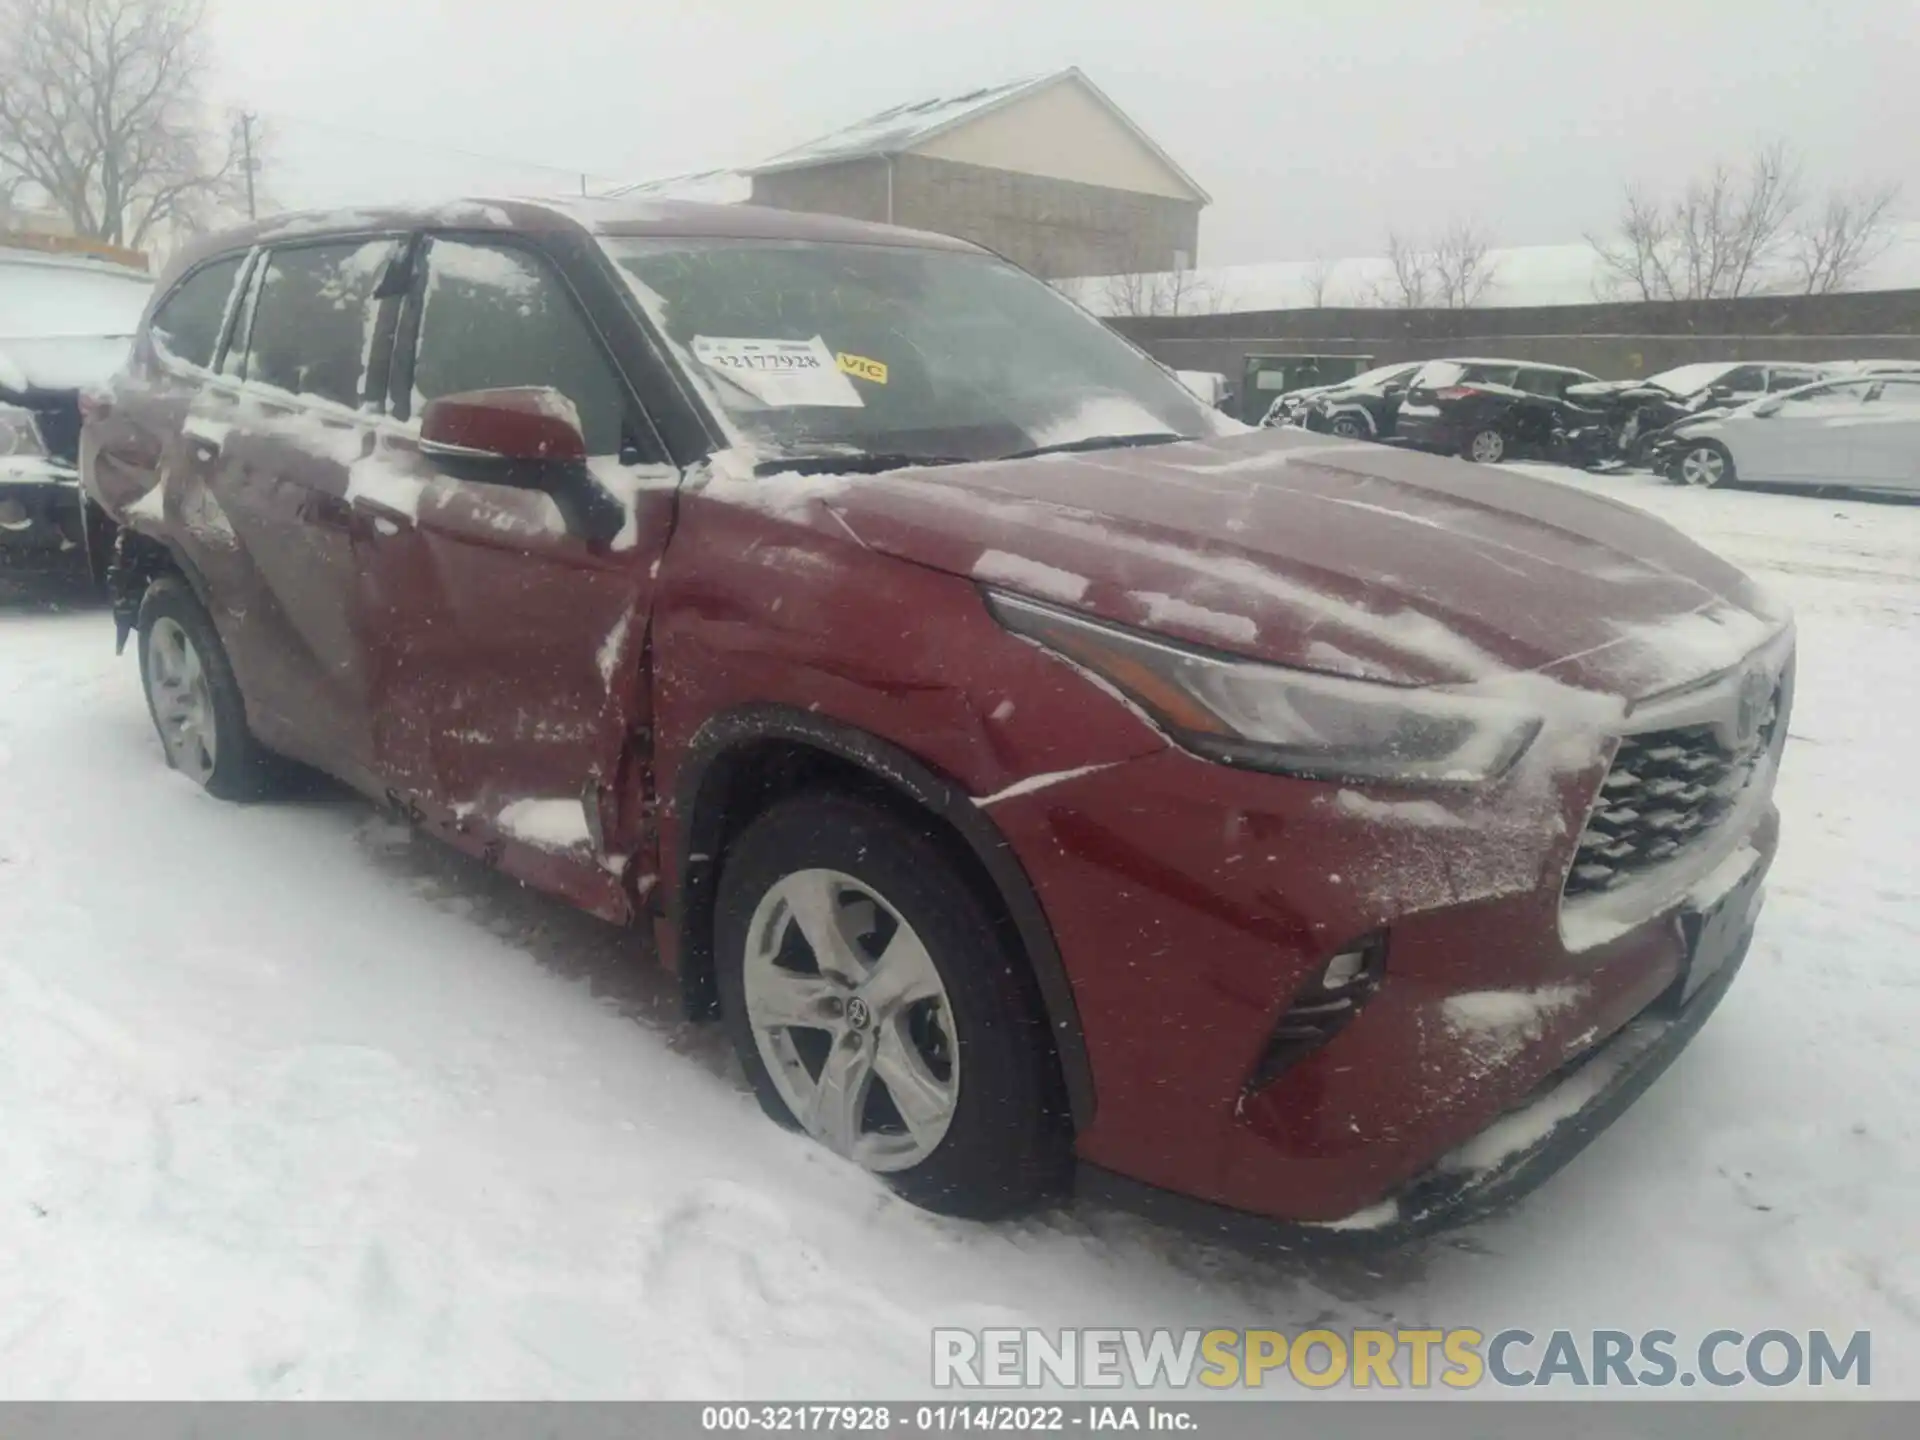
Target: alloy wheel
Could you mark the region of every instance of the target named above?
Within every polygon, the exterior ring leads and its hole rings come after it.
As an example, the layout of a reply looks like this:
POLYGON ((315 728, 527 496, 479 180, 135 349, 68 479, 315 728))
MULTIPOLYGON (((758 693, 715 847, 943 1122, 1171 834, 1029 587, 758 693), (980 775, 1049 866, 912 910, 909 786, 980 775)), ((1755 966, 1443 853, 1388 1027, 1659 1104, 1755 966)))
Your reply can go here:
POLYGON ((1470 446, 1470 457, 1476 462, 1490 464, 1497 463, 1503 458, 1505 450, 1504 436, 1496 430, 1483 430, 1473 435, 1470 446))
POLYGON ((1682 458, 1679 468, 1682 481, 1689 486, 1710 487, 1718 485, 1725 478, 1726 464, 1724 455, 1714 447, 1701 446, 1688 451, 1682 458))
POLYGON ((1362 438, 1363 428, 1360 422, 1352 416, 1340 416, 1332 422, 1331 433, 1337 437, 1346 438, 1362 438))
POLYGON ((162 617, 154 621, 147 634, 148 684, 158 727, 173 766, 203 786, 209 782, 218 760, 219 742, 216 713, 201 656, 187 631, 172 618, 162 617))
POLYGON ((910 1169, 937 1149, 954 1117, 961 1082, 952 1006, 936 966, 917 933, 885 899, 855 877, 824 868, 790 872, 766 891, 751 918, 743 972, 745 1008, 756 1047, 782 1100, 807 1134, 872 1171, 910 1169))

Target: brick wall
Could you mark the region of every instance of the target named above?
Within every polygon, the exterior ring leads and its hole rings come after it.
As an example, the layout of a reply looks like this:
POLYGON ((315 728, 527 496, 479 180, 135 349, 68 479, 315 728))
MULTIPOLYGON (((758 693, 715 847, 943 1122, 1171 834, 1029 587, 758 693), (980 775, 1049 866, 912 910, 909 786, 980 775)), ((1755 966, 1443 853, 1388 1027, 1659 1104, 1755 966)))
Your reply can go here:
POLYGON ((1246 355, 1260 353, 1366 354, 1379 363, 1453 355, 1487 355, 1575 366, 1605 378, 1628 378, 1695 361, 1883 358, 1920 359, 1920 290, 1817 296, 1776 296, 1714 301, 1444 310, 1324 309, 1115 320, 1111 323, 1162 361, 1179 368, 1216 371, 1238 380, 1246 355))
MULTIPOLYGON (((1197 255, 1199 208, 1196 203, 912 155, 892 159, 892 219, 895 224, 957 236, 985 246, 1046 277, 1171 269, 1180 253, 1192 261, 1197 255)), ((755 204, 883 221, 888 218, 888 160, 879 158, 755 176, 753 198, 755 204)))

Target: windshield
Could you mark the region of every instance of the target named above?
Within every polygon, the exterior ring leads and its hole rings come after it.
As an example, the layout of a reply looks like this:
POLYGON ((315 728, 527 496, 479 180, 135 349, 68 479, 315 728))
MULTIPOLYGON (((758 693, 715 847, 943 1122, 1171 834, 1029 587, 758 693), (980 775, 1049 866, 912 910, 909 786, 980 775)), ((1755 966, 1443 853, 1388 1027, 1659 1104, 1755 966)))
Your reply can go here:
POLYGON ((0 340, 82 337, 132 337, 151 290, 151 281, 142 276, 83 268, 72 264, 0 257, 0 340))
POLYGON ((1697 363, 1674 368, 1650 377, 1646 383, 1666 390, 1678 396, 1690 395, 1707 387, 1734 368, 1731 364, 1697 363))
POLYGON ((718 239, 608 238, 603 243, 690 375, 743 439, 776 456, 842 452, 937 459, 985 459, 1113 437, 1186 436, 1217 433, 1221 422, 1171 375, 1041 282, 997 259, 975 253, 864 244, 718 239))

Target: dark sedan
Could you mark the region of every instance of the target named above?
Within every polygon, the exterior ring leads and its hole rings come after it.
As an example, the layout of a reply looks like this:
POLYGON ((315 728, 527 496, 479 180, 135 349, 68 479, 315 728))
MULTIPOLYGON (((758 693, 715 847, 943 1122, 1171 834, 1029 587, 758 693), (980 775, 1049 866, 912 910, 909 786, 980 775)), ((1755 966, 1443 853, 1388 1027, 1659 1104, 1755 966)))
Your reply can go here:
POLYGON ((1581 411, 1566 398, 1568 387, 1596 380, 1591 374, 1568 368, 1513 360, 1465 358, 1429 361, 1414 375, 1397 415, 1397 440, 1411 447, 1459 455, 1484 463, 1496 463, 1516 453, 1546 451, 1558 429, 1581 411))

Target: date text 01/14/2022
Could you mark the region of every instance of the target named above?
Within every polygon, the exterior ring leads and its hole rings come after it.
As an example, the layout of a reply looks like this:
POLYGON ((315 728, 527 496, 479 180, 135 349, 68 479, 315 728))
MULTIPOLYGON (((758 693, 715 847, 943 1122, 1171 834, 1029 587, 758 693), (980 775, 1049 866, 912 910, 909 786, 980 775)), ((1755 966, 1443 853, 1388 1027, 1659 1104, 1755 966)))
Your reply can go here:
POLYGON ((1199 1428, 1191 1408, 1156 1404, 925 1404, 912 1407, 880 1405, 719 1405, 702 1407, 701 1430, 709 1432, 837 1432, 879 1434, 982 1432, 994 1433, 1147 1431, 1193 1433, 1199 1428))

